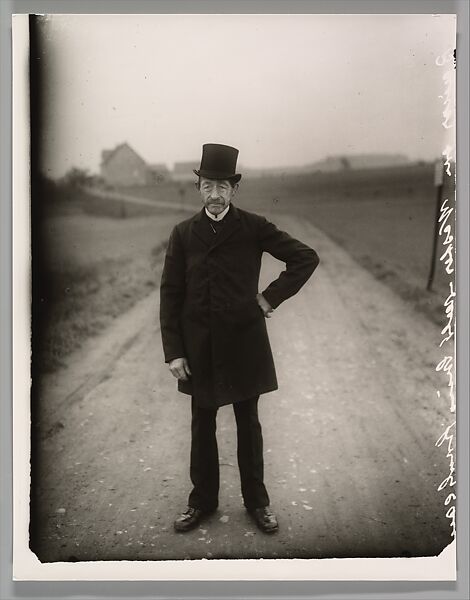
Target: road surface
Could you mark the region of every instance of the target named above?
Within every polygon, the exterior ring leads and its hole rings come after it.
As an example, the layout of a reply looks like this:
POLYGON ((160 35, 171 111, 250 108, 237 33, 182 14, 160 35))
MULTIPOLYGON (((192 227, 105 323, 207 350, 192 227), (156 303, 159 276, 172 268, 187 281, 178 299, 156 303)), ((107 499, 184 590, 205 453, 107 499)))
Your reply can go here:
MULTIPOLYGON (((91 339, 68 362, 67 367, 45 378, 41 405, 37 534, 35 550, 42 561, 198 559, 203 558, 304 558, 416 556, 437 555, 450 541, 450 522, 445 516, 445 491, 437 492, 437 487, 450 471, 445 449, 434 445, 451 418, 443 390, 440 400, 435 392, 442 384, 434 370, 440 355, 438 330, 351 259, 348 254, 306 221, 279 215, 277 224, 316 249, 322 259, 318 270, 299 294, 279 307, 267 322, 281 389, 260 398, 260 415, 264 431, 266 483, 281 526, 278 533, 269 537, 258 531, 243 508, 239 487, 233 411, 230 406, 219 409, 218 434, 221 469, 220 510, 188 534, 175 534, 171 523, 184 507, 190 490, 189 467, 190 397, 179 394, 163 360, 158 323, 158 294, 153 293, 121 317, 101 336, 91 339)), ((260 289, 280 271, 282 264, 269 257, 264 262, 260 289)))

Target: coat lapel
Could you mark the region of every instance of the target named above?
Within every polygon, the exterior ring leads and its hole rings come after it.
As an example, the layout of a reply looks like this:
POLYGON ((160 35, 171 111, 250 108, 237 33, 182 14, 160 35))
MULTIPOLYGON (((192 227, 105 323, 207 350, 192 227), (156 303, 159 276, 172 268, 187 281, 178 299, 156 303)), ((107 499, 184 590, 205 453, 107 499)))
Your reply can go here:
POLYGON ((214 238, 212 248, 214 248, 225 242, 232 234, 240 228, 240 217, 238 211, 233 204, 225 217, 226 221, 223 226, 214 238))
POLYGON ((204 208, 195 216, 193 224, 193 232, 207 245, 209 249, 212 249, 224 242, 240 227, 240 217, 238 211, 232 203, 232 205, 224 220, 226 221, 216 235, 211 230, 204 212, 204 208))
POLYGON ((209 247, 212 245, 213 241, 214 234, 210 230, 205 221, 204 207, 195 217, 193 223, 193 231, 197 236, 202 241, 209 247))

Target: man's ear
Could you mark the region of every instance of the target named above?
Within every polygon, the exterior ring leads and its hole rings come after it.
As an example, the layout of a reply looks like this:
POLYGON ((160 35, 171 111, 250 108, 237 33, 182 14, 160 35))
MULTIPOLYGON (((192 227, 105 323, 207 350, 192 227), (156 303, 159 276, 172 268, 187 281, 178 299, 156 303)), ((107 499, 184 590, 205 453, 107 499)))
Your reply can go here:
POLYGON ((239 184, 237 183, 233 186, 232 190, 233 188, 233 194, 234 194, 238 191, 239 187, 239 184))

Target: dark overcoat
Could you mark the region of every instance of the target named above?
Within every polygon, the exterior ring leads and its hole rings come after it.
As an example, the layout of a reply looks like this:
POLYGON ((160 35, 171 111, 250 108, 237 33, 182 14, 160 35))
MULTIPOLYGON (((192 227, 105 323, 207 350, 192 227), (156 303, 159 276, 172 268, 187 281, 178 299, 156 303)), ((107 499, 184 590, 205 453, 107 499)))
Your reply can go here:
POLYGON ((263 251, 286 263, 286 269, 262 293, 273 309, 300 290, 318 264, 319 258, 314 250, 280 230, 265 218, 231 205, 220 230, 215 235, 204 210, 175 226, 170 236, 163 269, 160 291, 160 322, 165 361, 187 357, 192 374, 188 381, 178 380, 178 389, 183 393, 192 395, 200 407, 216 407, 246 399, 277 389, 277 379, 264 316, 256 300, 263 251))

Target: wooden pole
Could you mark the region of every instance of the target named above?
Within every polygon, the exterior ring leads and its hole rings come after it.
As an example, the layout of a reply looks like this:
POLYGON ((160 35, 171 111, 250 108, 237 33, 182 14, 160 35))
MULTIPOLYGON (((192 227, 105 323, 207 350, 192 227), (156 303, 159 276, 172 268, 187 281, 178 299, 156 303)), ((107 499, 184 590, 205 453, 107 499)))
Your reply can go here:
POLYGON ((431 291, 435 274, 436 258, 439 234, 439 221, 442 203, 443 187, 443 182, 444 164, 442 160, 436 161, 435 170, 436 202, 436 206, 434 228, 434 233, 432 251, 430 270, 427 285, 427 291, 431 291))

